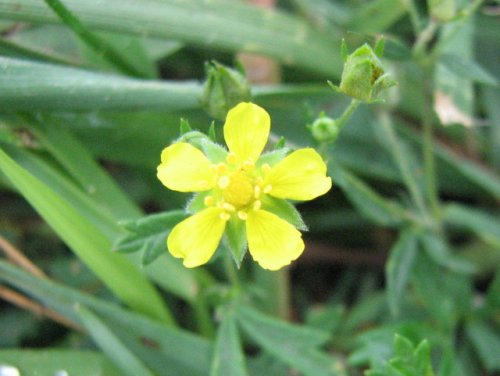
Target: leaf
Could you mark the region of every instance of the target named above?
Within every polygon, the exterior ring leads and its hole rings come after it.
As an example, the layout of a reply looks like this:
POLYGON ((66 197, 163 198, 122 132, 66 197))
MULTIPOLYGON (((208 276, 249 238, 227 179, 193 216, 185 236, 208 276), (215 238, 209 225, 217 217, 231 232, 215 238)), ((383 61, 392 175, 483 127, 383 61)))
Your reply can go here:
POLYGON ((491 372, 500 370, 500 359, 498 355, 500 352, 500 339, 498 331, 498 327, 495 328, 484 322, 474 320, 467 323, 466 330, 467 335, 486 369, 491 372))
POLYGON ((110 252, 111 245, 108 239, 91 223, 66 202, 56 195, 52 190, 21 167, 0 148, 0 169, 19 191, 87 266, 121 299, 135 309, 167 322, 172 322, 170 315, 159 295, 151 283, 127 260, 123 256, 114 254, 110 252))
POLYGON ((247 250, 247 242, 245 222, 240 220, 237 218, 232 218, 226 223, 225 235, 226 243, 237 266, 239 269, 247 250))
MULTIPOLYGON (((88 29, 112 31, 159 38, 179 40, 197 46, 211 46, 223 51, 244 51, 268 55, 286 63, 291 63, 309 70, 329 75, 340 76, 341 65, 336 52, 338 49, 331 45, 340 42, 338 34, 335 39, 318 32, 300 19, 285 13, 234 2, 209 2, 189 1, 177 2, 169 1, 155 2, 129 1, 124 3, 118 0, 108 0, 104 8, 99 0, 87 0, 84 4, 77 0, 65 0, 65 4, 72 12, 88 29)), ((0 18, 37 23, 54 23, 59 21, 49 8, 37 0, 6 0, 0 3, 0 18)))
POLYGON ((228 307, 224 311, 222 321, 219 327, 215 344, 214 354, 212 358, 212 363, 210 371, 210 376, 224 376, 228 375, 235 376, 244 376, 248 374, 246 370, 244 356, 242 352, 241 344, 235 317, 234 308, 228 307))
POLYGON ((39 121, 35 117, 27 115, 21 116, 28 128, 55 158, 79 184, 81 188, 104 208, 108 211, 112 212, 115 217, 135 218, 141 215, 141 211, 137 206, 123 191, 109 175, 94 159, 87 149, 65 128, 55 123, 49 118, 43 118, 39 121))
POLYGON ((153 376, 153 375, 140 360, 132 353, 94 313, 82 306, 77 306, 76 311, 85 327, 91 336, 98 345, 114 362, 117 367, 121 368, 124 374, 131 376, 142 375, 149 376, 153 376))
POLYGON ((390 310, 395 317, 399 314, 399 310, 404 291, 408 283, 417 250, 418 238, 416 230, 412 228, 407 228, 401 232, 397 241, 393 246, 390 252, 389 258, 386 264, 386 271, 385 269, 387 287, 386 289, 390 310))
POLYGON ((496 78, 486 70, 474 61, 452 53, 448 53, 441 55, 439 63, 443 65, 450 71, 459 76, 465 77, 477 82, 488 85, 494 86, 498 86, 499 84, 496 78))
POLYGON ((279 199, 267 195, 262 197, 262 202, 263 208, 275 214, 290 223, 298 229, 303 231, 307 231, 308 229, 307 225, 304 222, 299 211, 295 207, 294 205, 289 202, 285 200, 279 199))
POLYGON ((195 83, 172 83, 147 80, 137 80, 109 74, 97 73, 79 69, 43 63, 0 57, 0 88, 0 110, 21 110, 25 111, 36 110, 92 111, 118 109, 130 111, 138 109, 176 110, 197 107, 199 106, 197 98, 201 91, 201 86, 195 83))
POLYGON ((250 338, 279 360, 300 371, 305 375, 317 376, 336 375, 343 375, 341 362, 316 348, 328 339, 328 334, 312 329, 303 327, 299 327, 268 317, 248 307, 242 306, 237 306, 237 317, 239 324, 250 338))
POLYGON ((444 239, 436 235, 428 233, 420 235, 423 247, 427 254, 438 264, 458 273, 471 274, 475 272, 476 270, 475 266, 465 259, 450 252, 450 250, 444 239))
POLYGON ((137 220, 124 221, 120 224, 126 229, 128 233, 117 239, 113 246, 113 251, 126 253, 135 252, 142 252, 143 258, 143 265, 149 264, 162 254, 166 252, 166 239, 172 228, 181 221, 187 217, 185 211, 175 210, 146 216, 137 220))
POLYGON ((443 211, 445 221, 451 224, 468 230, 476 234, 482 240, 500 250, 500 221, 498 218, 483 211, 462 205, 458 204, 448 204, 443 211))
POLYGON ((334 180, 342 189, 351 203, 366 217, 379 225, 388 226, 398 226, 405 217, 404 209, 394 202, 379 195, 363 182, 339 166, 334 167, 330 165, 330 172, 334 180))
POLYGON ((48 280, 42 280, 5 262, 0 261, 0 279, 29 294, 47 306, 69 319, 79 323, 79 318, 75 310, 75 305, 81 305, 87 307, 97 314, 100 318, 120 340, 150 368, 158 374, 163 374, 167 368, 174 376, 205 376, 210 366, 210 355, 212 351, 210 343, 203 338, 185 331, 173 328, 161 322, 152 320, 145 316, 130 312, 117 306, 78 291, 48 280))
POLYGON ((18 369, 21 375, 26 376, 52 376, 60 374, 65 371, 67 375, 76 376, 122 376, 122 373, 118 371, 110 361, 101 354, 96 352, 90 351, 51 349, 45 350, 19 350, 0 350, 0 364, 8 364, 18 369))

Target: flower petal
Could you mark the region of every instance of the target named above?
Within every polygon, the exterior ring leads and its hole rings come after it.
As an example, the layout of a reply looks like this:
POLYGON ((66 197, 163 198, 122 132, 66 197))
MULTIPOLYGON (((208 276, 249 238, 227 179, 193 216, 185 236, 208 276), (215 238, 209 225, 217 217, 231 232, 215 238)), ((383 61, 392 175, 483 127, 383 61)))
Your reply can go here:
POLYGON ((200 150, 187 143, 176 143, 162 150, 161 157, 161 163, 157 168, 157 177, 166 187, 172 190, 183 192, 192 192, 205 191, 211 189, 215 183, 215 172, 211 167, 211 163, 200 150))
POLYGON ((294 227, 277 216, 264 210, 250 210, 246 222, 246 227, 249 250, 254 260, 259 263, 262 268, 272 270, 277 270, 289 264, 300 256, 304 249, 304 244, 301 233, 294 227))
POLYGON ((207 208, 189 217, 178 224, 173 228, 167 240, 167 246, 171 254, 175 257, 184 259, 183 263, 185 267, 192 268, 207 263, 214 253, 220 241, 225 229, 226 222, 220 218, 221 209, 217 208, 207 208))
POLYGON ((266 176, 263 183, 272 187, 269 193, 272 196, 283 199, 302 200, 311 200, 329 191, 332 185, 331 178, 326 176, 327 167, 321 156, 313 148, 306 148, 297 150, 286 157, 272 168, 266 176))
POLYGON ((231 153, 235 154, 239 162, 248 161, 255 162, 262 152, 267 142, 270 130, 270 116, 264 109, 252 103, 242 102, 230 110, 227 115, 224 127, 224 137, 229 149, 231 153))

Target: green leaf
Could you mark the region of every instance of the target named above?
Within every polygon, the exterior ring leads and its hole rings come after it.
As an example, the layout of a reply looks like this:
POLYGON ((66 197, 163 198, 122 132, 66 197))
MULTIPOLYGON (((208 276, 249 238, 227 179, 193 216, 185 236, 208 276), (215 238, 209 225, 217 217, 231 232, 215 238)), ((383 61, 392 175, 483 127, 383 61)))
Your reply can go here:
POLYGON ((120 368, 126 375, 133 376, 139 375, 154 376, 142 362, 142 361, 135 356, 94 313, 82 306, 77 306, 76 311, 86 329, 97 344, 114 362, 116 366, 120 368))
POLYGON ((451 53, 446 53, 441 56, 439 63, 445 66, 449 70, 455 74, 459 76, 465 77, 477 82, 493 86, 497 86, 499 85, 498 81, 495 77, 473 60, 469 60, 461 56, 451 53))
POLYGON ((104 208, 109 211, 116 217, 134 218, 141 215, 141 211, 136 205, 122 190, 103 168, 95 161, 87 149, 65 128, 46 118, 39 121, 31 116, 25 115, 21 117, 30 130, 42 144, 79 184, 81 188, 104 208))
POLYGON ((428 233, 419 235, 422 242, 423 248, 430 257, 438 264, 458 273, 471 274, 475 272, 476 270, 475 266, 465 259, 452 253, 451 252, 445 240, 440 237, 440 236, 428 233))
POLYGON ((386 271, 385 269, 387 287, 386 290, 390 309, 393 315, 398 316, 401 300, 404 295, 405 289, 408 283, 417 250, 418 238, 416 230, 412 228, 407 228, 401 232, 397 241, 393 246, 390 252, 389 258, 386 264, 386 271))
POLYGON ((224 311, 221 323, 218 330, 217 335, 210 373, 210 376, 224 376, 228 375, 235 376, 245 376, 248 374, 246 370, 244 356, 242 351, 240 339, 236 322, 234 309, 228 306, 224 311))
MULTIPOLYGON (((285 13, 234 2, 209 2, 189 1, 179 2, 169 1, 155 2, 129 1, 125 3, 118 0, 109 0, 104 8, 99 0, 87 0, 84 4, 76 0, 65 0, 65 4, 72 12, 89 30, 105 30, 181 41, 198 46, 209 46, 225 51, 244 51, 268 55, 286 63, 290 63, 319 73, 340 76, 340 60, 337 56, 337 49, 331 45, 339 42, 338 35, 332 37, 317 32, 302 20, 285 13)), ((0 18, 39 23, 55 23, 60 22, 46 5, 37 0, 5 0, 0 5, 0 18)))
POLYGON ((39 301, 67 318, 76 322, 80 320, 74 309, 78 304, 92 309, 119 339, 150 368, 158 374, 163 374, 167 368, 175 376, 205 376, 210 366, 211 345, 207 340, 183 330, 176 329, 138 314, 123 309, 117 306, 78 291, 48 280, 42 280, 5 262, 0 261, 0 279, 25 292, 39 301))
POLYGON ((275 214, 293 225, 299 229, 303 231, 307 231, 308 229, 301 216, 299 211, 296 209, 294 205, 289 202, 285 200, 276 198, 267 195, 262 197, 262 202, 263 208, 275 214))
POLYGON ((237 218, 232 217, 227 223, 225 233, 225 237, 228 247, 235 262, 239 269, 247 250, 247 243, 245 222, 237 218))
POLYGON ((343 375, 343 368, 339 360, 324 353, 316 348, 328 339, 328 334, 323 332, 308 328, 295 326, 262 314, 248 307, 240 305, 237 309, 237 317, 239 324, 250 338, 279 360, 300 371, 305 375, 312 376, 343 375))
POLYGON ((46 185, 22 168, 0 148, 0 169, 20 192, 87 266, 121 299, 136 310, 168 322, 173 322, 161 298, 151 283, 127 260, 121 256, 110 252, 111 244, 104 234, 66 202, 59 197, 46 185))
POLYGON ((491 372, 500 370, 500 359, 498 355, 500 352, 500 334, 498 331, 498 327, 493 327, 485 322, 478 321, 474 320, 467 323, 466 328, 466 332, 477 353, 486 369, 491 372))
POLYGON ((139 80, 56 65, 0 57, 0 69, 4 72, 0 76, 0 110, 21 110, 25 111, 36 110, 90 111, 118 109, 130 111, 138 109, 155 109, 164 111, 200 107, 197 98, 201 92, 201 85, 194 83, 172 83, 148 80, 139 80))
POLYGON ((125 73, 136 76, 141 76, 140 71, 136 70, 134 66, 123 57, 121 53, 107 43, 89 30, 84 25, 65 5, 58 0, 45 0, 45 2, 72 31, 91 48, 109 62, 119 68, 125 73))
POLYGON ((261 167, 262 165, 267 163, 271 166, 273 166, 286 157, 286 155, 290 152, 290 148, 282 147, 269 152, 267 152, 261 155, 256 164, 257 167, 261 167))
POLYGON ((201 146, 205 154, 210 161, 215 164, 220 163, 225 163, 228 152, 224 147, 218 144, 207 138, 201 140, 201 146))
POLYGON ((334 166, 330 164, 330 172, 333 179, 342 189, 351 203, 358 209, 360 213, 377 224, 384 226, 397 226, 403 221, 405 216, 404 209, 395 202, 381 196, 359 179, 339 166, 334 166))
POLYGON ((151 215, 135 220, 121 222, 121 225, 129 232, 116 240, 113 246, 114 251, 127 253, 134 252, 142 252, 143 261, 143 265, 149 264, 162 254, 166 252, 166 238, 173 227, 187 217, 184 211, 170 211, 151 215))
POLYGON ((8 364, 17 369, 22 376, 54 376, 65 371, 67 375, 76 376, 122 376, 123 374, 106 358, 102 354, 91 351, 63 350, 58 349, 38 350, 21 350, 0 350, 0 369, 4 364, 8 364))
POLYGON ((445 221, 451 224, 468 230, 476 234, 482 240, 500 250, 500 221, 498 218, 483 211, 458 204, 451 204, 446 206, 443 213, 445 221))

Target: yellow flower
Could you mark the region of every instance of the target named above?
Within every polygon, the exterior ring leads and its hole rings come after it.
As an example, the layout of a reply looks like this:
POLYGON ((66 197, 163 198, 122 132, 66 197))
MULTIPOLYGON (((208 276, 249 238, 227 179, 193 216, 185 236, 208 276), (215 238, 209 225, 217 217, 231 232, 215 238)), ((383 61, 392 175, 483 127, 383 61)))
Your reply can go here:
POLYGON ((252 103, 240 103, 228 112, 224 128, 224 135, 229 151, 217 146, 214 153, 204 152, 188 143, 179 142, 165 148, 161 155, 161 163, 157 169, 157 177, 169 189, 182 192, 200 192, 197 197, 202 206, 196 213, 175 226, 168 237, 167 246, 173 257, 182 258, 185 267, 194 267, 207 263, 217 248, 229 222, 245 230, 250 254, 264 269, 277 270, 299 257, 305 248, 301 233, 291 224, 273 213, 273 203, 287 199, 303 201, 313 199, 324 194, 331 188, 332 182, 326 175, 327 167, 319 154, 312 148, 300 149, 283 158, 273 158, 272 153, 262 154, 270 132, 270 117, 264 109, 252 103))

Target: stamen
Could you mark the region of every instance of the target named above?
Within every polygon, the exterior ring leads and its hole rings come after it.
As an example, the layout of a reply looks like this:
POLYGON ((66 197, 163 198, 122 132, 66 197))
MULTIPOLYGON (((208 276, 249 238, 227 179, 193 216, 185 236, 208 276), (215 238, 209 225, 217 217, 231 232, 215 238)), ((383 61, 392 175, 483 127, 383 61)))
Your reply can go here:
POLYGON ((207 206, 212 206, 214 204, 214 200, 213 196, 206 196, 204 199, 204 204, 207 206))
POLYGON ((244 170, 248 171, 252 171, 253 170, 255 166, 253 162, 249 161, 245 161, 242 166, 244 170))
POLYGON ((260 200, 256 200, 253 204, 253 210, 259 210, 261 207, 261 202, 260 200))
POLYGON ((225 176, 221 176, 218 181, 218 186, 220 189, 224 189, 228 187, 230 183, 230 178, 228 176, 224 175, 225 176))
POLYGON ((261 193, 261 187, 257 185, 254 188, 254 196, 257 200, 260 197, 261 193))
POLYGON ((219 215, 220 219, 224 221, 228 221, 230 219, 231 215, 225 212, 221 212, 219 215))
POLYGON ((227 166, 223 163, 221 162, 216 165, 216 170, 219 174, 223 174, 223 173, 227 172, 227 166))
POLYGON ((272 189, 272 185, 269 184, 265 186, 263 190, 264 193, 266 194, 270 193, 272 189))
POLYGON ((226 158, 226 161, 230 164, 235 164, 237 162, 237 158, 235 154, 231 153, 229 153, 226 158))
POLYGON ((262 172, 265 174, 269 173, 269 172, 271 169, 270 165, 266 163, 264 163, 261 167, 262 172))
POLYGON ((228 211, 234 212, 236 210, 234 206, 229 203, 225 202, 222 204, 222 208, 228 211))
POLYGON ((247 220, 248 216, 248 214, 246 212, 242 211, 238 211, 237 216, 238 214, 238 218, 244 221, 245 220, 247 220))

